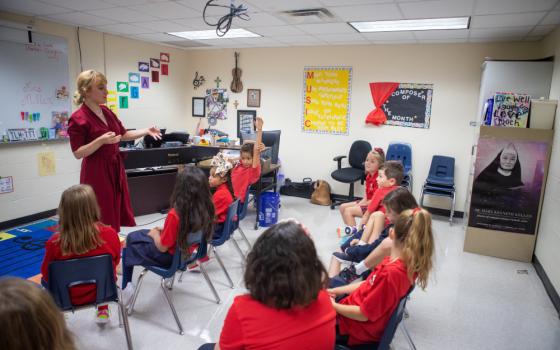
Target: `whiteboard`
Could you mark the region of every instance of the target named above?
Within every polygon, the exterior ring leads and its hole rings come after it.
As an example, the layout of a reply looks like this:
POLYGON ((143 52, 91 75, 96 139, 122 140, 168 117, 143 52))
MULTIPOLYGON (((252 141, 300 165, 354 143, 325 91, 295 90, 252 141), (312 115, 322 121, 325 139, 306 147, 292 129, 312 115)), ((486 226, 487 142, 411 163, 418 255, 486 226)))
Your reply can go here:
MULTIPOLYGON (((0 27, 0 44, 0 75, 1 79, 0 90, 0 138, 5 135, 9 137, 13 133, 8 129, 33 129, 37 138, 41 138, 41 128, 43 128, 43 138, 50 134, 50 138, 66 138, 67 119, 70 117, 72 96, 69 83, 68 47, 66 39, 39 33, 32 33, 32 44, 15 36, 4 35, 8 29, 0 27)), ((23 37, 27 40, 27 33, 22 31, 23 37)))

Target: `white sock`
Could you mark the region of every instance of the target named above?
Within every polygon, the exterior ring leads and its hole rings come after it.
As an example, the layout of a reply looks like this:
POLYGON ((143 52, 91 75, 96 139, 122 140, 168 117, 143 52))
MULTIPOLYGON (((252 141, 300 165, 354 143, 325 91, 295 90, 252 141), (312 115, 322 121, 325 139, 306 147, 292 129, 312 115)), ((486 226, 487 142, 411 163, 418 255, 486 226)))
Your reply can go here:
POLYGON ((362 274, 368 270, 369 270, 367 266, 365 265, 364 261, 363 261, 359 263, 355 265, 354 265, 356 272, 357 275, 361 275, 362 274))
POLYGON ((360 246, 368 244, 367 243, 361 240, 359 240, 358 245, 360 246))

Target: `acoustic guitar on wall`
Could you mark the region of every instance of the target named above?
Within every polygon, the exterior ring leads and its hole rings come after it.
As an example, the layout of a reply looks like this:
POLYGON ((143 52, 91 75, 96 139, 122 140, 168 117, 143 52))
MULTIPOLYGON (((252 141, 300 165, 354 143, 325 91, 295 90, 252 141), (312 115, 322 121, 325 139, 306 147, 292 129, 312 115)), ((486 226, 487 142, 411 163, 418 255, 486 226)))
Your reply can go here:
POLYGON ((235 51, 235 68, 232 70, 233 80, 230 87, 232 92, 237 93, 239 93, 243 91, 243 85, 241 81, 242 70, 238 67, 238 63, 239 53, 235 51))

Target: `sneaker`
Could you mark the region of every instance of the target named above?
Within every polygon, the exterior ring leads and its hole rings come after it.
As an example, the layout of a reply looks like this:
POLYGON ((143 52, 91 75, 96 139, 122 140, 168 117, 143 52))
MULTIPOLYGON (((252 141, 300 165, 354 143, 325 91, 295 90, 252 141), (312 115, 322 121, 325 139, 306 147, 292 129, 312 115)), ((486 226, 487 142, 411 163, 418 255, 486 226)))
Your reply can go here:
POLYGON ((136 287, 134 283, 133 282, 129 282, 126 286, 124 290, 122 290, 122 302, 125 307, 128 307, 131 302, 135 292, 136 287))
POLYGON ((193 271, 199 266, 199 262, 201 263, 209 261, 210 257, 207 255, 202 258, 194 262, 187 266, 187 270, 189 271, 193 271))
POLYGON ((339 262, 348 264, 353 263, 353 262, 350 257, 350 256, 345 253, 341 252, 334 252, 333 255, 339 262))
POLYGON ((349 236, 354 234, 357 232, 357 228, 353 226, 345 226, 341 227, 338 227, 337 229, 337 233, 339 237, 342 237, 344 235, 349 236))
POLYGON ((101 326, 107 324, 110 320, 110 313, 108 308, 104 308, 102 309, 98 308, 97 310, 96 317, 96 323, 101 326))
POLYGON ((356 273, 356 271, 354 265, 350 265, 350 266, 345 268, 341 270, 338 276, 342 279, 348 284, 352 283, 352 282, 361 277, 356 273))

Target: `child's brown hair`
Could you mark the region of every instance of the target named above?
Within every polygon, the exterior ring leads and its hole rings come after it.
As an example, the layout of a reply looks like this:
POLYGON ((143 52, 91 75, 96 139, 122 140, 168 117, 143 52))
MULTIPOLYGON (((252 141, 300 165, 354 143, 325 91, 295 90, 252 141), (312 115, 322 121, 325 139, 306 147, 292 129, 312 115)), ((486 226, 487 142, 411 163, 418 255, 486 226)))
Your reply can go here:
POLYGON ((62 314, 48 293, 32 282, 17 278, 5 278, 0 280, 0 337, 0 349, 7 350, 32 349, 53 350, 74 350, 75 346, 71 334, 67 328, 62 314))
POLYGON ((434 252, 434 241, 432 231, 432 225, 431 214, 425 210, 420 208, 416 208, 411 210, 406 210, 399 215, 394 227, 394 231, 397 243, 403 246, 403 258, 406 265, 409 277, 411 280, 416 273, 417 276, 417 283, 422 289, 426 288, 430 271, 433 265, 432 260, 434 252))
POLYGON ((395 185, 400 186, 404 177, 404 168, 401 162, 399 161, 392 160, 384 163, 380 168, 380 170, 384 170, 386 178, 389 179, 395 179, 395 185))
POLYGON ((407 188, 400 187, 388 193, 384 198, 382 202, 384 206, 388 209, 392 210, 394 213, 399 214, 405 210, 409 209, 413 209, 418 207, 416 200, 407 188))
POLYGON ((99 236, 98 226, 100 218, 100 212, 94 191, 89 185, 82 184, 72 186, 64 191, 62 194, 58 209, 59 221, 59 231, 60 235, 59 239, 61 251, 64 255, 75 254, 83 254, 95 248, 103 243, 99 236))

